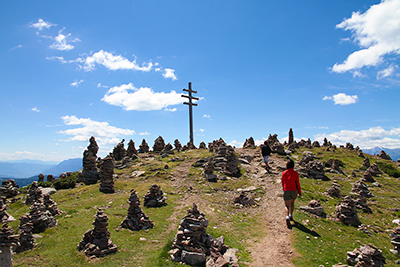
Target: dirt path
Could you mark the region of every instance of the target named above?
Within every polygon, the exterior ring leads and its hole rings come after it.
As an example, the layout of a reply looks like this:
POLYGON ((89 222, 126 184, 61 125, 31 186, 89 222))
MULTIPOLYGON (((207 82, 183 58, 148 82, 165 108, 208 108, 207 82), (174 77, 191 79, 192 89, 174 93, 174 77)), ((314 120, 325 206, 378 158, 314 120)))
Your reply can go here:
POLYGON ((264 222, 263 227, 265 227, 267 232, 267 236, 261 240, 254 242, 252 248, 250 249, 253 261, 250 265, 254 267, 275 266, 295 266, 290 262, 295 256, 294 250, 291 246, 290 239, 290 232, 292 231, 287 228, 285 220, 285 213, 283 201, 281 194, 282 192, 280 180, 283 168, 285 165, 285 160, 280 158, 273 154, 270 159, 270 165, 272 169, 271 175, 264 170, 261 154, 258 149, 235 149, 239 154, 252 156, 253 159, 248 166, 242 164, 249 176, 253 180, 254 184, 261 186, 266 192, 260 203, 260 213, 263 217, 264 222))

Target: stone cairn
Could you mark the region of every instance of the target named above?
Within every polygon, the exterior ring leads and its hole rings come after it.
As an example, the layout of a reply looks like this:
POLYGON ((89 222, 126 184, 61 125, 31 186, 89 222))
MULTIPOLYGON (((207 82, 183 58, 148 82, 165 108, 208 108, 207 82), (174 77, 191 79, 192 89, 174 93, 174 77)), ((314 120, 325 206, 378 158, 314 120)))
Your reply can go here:
POLYGON ((224 254, 231 249, 226 245, 224 245, 224 236, 214 239, 211 235, 206 233, 209 222, 205 217, 205 214, 199 211, 195 203, 193 204, 193 208, 189 209, 187 214, 180 223, 175 237, 172 241, 172 248, 169 252, 172 261, 179 262, 193 266, 202 265, 206 264, 206 266, 238 266, 237 262, 229 262, 224 258, 224 254))
POLYGON ((213 152, 217 150, 220 146, 226 146, 226 145, 225 141, 221 138, 219 140, 215 140, 211 143, 209 143, 209 152, 213 152))
POLYGON ((47 180, 47 182, 54 182, 56 180, 54 176, 50 174, 46 176, 48 177, 46 178, 47 180))
POLYGON ((164 139, 160 136, 155 140, 153 147, 153 151, 156 152, 160 152, 164 149, 165 145, 164 139))
POLYGON ((145 153, 149 152, 149 146, 146 141, 147 140, 143 139, 141 145, 139 146, 140 152, 141 153, 145 153))
POLYGON ((28 205, 32 204, 36 202, 42 202, 43 200, 43 196, 42 191, 38 186, 36 181, 33 181, 30 188, 29 188, 25 204, 28 205))
POLYGON ((122 141, 116 145, 113 149, 113 150, 112 154, 115 160, 115 161, 119 161, 123 159, 126 155, 126 151, 124 147, 124 139, 122 139, 122 141))
POLYGON ((32 223, 31 222, 27 222, 24 224, 19 226, 19 240, 20 246, 13 248, 14 252, 19 253, 29 250, 33 248, 35 244, 34 241, 35 241, 32 233, 33 227, 32 223))
POLYGON ((288 138, 288 145, 290 146, 294 141, 294 136, 292 128, 289 129, 288 138))
POLYGON ((163 158, 167 157, 168 155, 172 155, 174 154, 173 147, 169 142, 168 144, 164 146, 164 147, 160 153, 163 158))
POLYGON ((236 155, 233 147, 228 145, 228 146, 219 146, 216 152, 216 156, 213 159, 213 163, 215 170, 219 171, 229 176, 235 176, 233 177, 240 176, 240 174, 239 161, 236 155))
POLYGON ((368 186, 362 182, 360 181, 358 181, 353 184, 352 191, 353 192, 359 195, 364 197, 369 198, 373 197, 373 195, 368 188, 368 186))
POLYGON ((30 208, 30 211, 24 215, 20 217, 20 227, 29 222, 31 222, 33 228, 32 233, 39 233, 43 232, 48 228, 50 228, 56 226, 58 222, 57 221, 46 208, 44 204, 39 202, 35 202, 30 208))
POLYGON ((337 220, 347 225, 355 226, 356 227, 361 224, 361 223, 357 215, 356 205, 354 200, 349 196, 345 196, 342 202, 337 205, 335 211, 337 220))
POLYGON ((65 213, 59 209, 56 202, 51 198, 50 194, 44 194, 43 201, 43 203, 48 211, 50 212, 52 216, 56 216, 60 214, 65 213))
POLYGON ((175 139, 174 143, 175 149, 178 153, 182 150, 182 146, 178 139, 175 139))
POLYGON ((328 195, 332 197, 336 197, 340 198, 342 197, 340 188, 336 185, 334 185, 328 189, 326 193, 328 195))
POLYGON ((130 158, 132 159, 136 159, 138 154, 138 151, 136 150, 134 141, 131 139, 128 144, 128 147, 126 151, 126 155, 130 158))
POLYGON ((369 168, 370 166, 370 162, 368 157, 367 157, 365 158, 364 158, 361 168, 369 168))
POLYGON ((99 187, 100 192, 107 193, 114 193, 114 182, 113 178, 114 170, 114 162, 112 156, 108 155, 103 159, 99 165, 100 169, 99 177, 100 181, 100 189, 99 187))
POLYGON ((374 163, 366 170, 369 171, 373 176, 377 176, 383 174, 379 169, 378 165, 375 163, 374 163))
POLYGON ((344 174, 342 170, 340 168, 340 161, 337 159, 333 159, 335 160, 330 160, 332 161, 332 165, 330 169, 328 171, 332 173, 343 174, 344 174))
POLYGON ((136 193, 137 192, 133 189, 132 188, 130 196, 128 200, 129 206, 127 217, 122 221, 118 228, 124 228, 135 231, 144 230, 149 229, 154 227, 154 225, 147 215, 144 214, 140 207, 140 200, 136 193))
POLYGON ((189 141, 187 144, 182 147, 182 151, 186 151, 192 149, 197 149, 195 145, 189 141))
POLYGON ((382 159, 387 160, 388 160, 392 161, 391 157, 384 151, 382 150, 379 155, 376 156, 380 158, 382 159))
POLYGON ((319 148, 320 147, 320 143, 316 140, 310 145, 314 148, 319 148))
POLYGON ((286 155, 286 153, 283 144, 280 143, 278 139, 278 135, 276 134, 272 135, 270 134, 267 140, 266 140, 271 149, 272 153, 276 153, 280 155, 286 155))
POLYGON ((234 203, 237 204, 244 206, 251 206, 256 204, 255 199, 254 201, 253 197, 249 196, 243 191, 242 191, 239 196, 234 199, 234 203))
POLYGON ((207 149, 206 143, 205 142, 201 142, 199 146, 199 149, 207 149))
POLYGON ((167 198, 164 194, 160 186, 155 184, 150 186, 149 190, 145 195, 143 199, 144 199, 144 206, 147 207, 161 207, 167 205, 166 200, 168 199, 167 198))
POLYGON ((204 165, 204 177, 205 177, 207 181, 214 182, 218 181, 217 180, 217 175, 214 174, 214 164, 213 159, 212 157, 208 157, 208 159, 206 163, 204 165))
POLYGON ((83 168, 82 172, 79 172, 78 178, 78 182, 82 182, 86 184, 86 185, 91 184, 96 184, 99 178, 99 174, 96 165, 97 154, 98 150, 98 146, 96 141, 94 137, 93 136, 89 139, 90 143, 86 150, 84 151, 83 156, 83 168))
POLYGON ((358 267, 379 267, 383 266, 386 262, 385 258, 382 253, 382 251, 378 249, 378 248, 371 244, 367 245, 363 245, 359 248, 357 248, 353 251, 348 251, 347 254, 347 262, 351 265, 355 265, 358 267))
POLYGON ((0 196, 3 196, 7 198, 12 198, 18 195, 19 193, 19 187, 13 179, 8 179, 10 180, 6 180, 2 181, 0 189, 0 196))
POLYGON ((14 232, 12 228, 6 224, 4 224, 0 231, 0 266, 5 267, 13 267, 12 260, 11 246, 19 246, 18 237, 18 235, 14 235, 14 232))
POLYGON ((393 253, 398 254, 400 253, 400 227, 396 227, 392 233, 390 234, 391 242, 394 246, 394 251, 392 251, 393 253))
POLYGON ((300 206, 300 209, 316 215, 318 216, 322 216, 324 214, 324 210, 322 205, 321 205, 320 201, 316 200, 311 200, 308 204, 307 206, 300 206))
POLYGON ((356 207, 357 209, 361 209, 364 213, 372 213, 371 207, 370 209, 367 203, 367 199, 364 197, 359 195, 357 199, 355 201, 356 207))
POLYGON ((365 171, 362 178, 361 177, 361 181, 365 182, 369 182, 373 183, 377 181, 373 178, 373 177, 371 173, 367 170, 368 171, 365 171))
POLYGON ((253 137, 248 138, 250 139, 246 139, 243 145, 243 148, 249 148, 254 147, 256 146, 254 141, 253 137))
POLYGON ((45 177, 41 172, 38 176, 38 182, 44 182, 44 179, 45 177))
POLYGON ((6 212, 7 207, 6 202, 6 198, 4 197, 0 197, 0 223, 7 223, 13 221, 15 221, 15 218, 10 215, 6 212))
POLYGON ((117 251, 117 246, 111 241, 110 237, 110 233, 107 228, 108 224, 108 218, 106 214, 100 209, 98 209, 96 214, 94 217, 95 219, 92 224, 95 227, 85 232, 82 238, 77 247, 79 251, 84 251, 85 255, 92 258, 104 256, 117 251))
POLYGON ((303 151, 303 156, 299 163, 299 171, 305 176, 309 178, 317 179, 321 179, 324 180, 328 178, 325 175, 324 167, 323 163, 317 160, 315 160, 315 157, 312 152, 308 151, 303 151))

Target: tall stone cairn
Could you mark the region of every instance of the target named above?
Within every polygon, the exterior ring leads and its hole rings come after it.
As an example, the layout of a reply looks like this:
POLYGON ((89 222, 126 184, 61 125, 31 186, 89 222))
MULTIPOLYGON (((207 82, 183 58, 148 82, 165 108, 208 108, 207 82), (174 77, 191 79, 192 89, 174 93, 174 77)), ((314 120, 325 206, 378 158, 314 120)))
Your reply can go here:
POLYGON ((214 164, 214 166, 215 170, 219 171, 227 175, 232 176, 239 176, 240 174, 239 161, 237 157, 233 148, 229 145, 227 146, 219 146, 216 152, 218 154, 213 158, 214 164))
POLYGON ((27 205, 34 204, 32 203, 39 202, 43 202, 43 196, 42 191, 38 186, 36 181, 31 182, 31 186, 28 191, 27 197, 25 203, 27 205))
POLYGON ((20 226, 27 223, 27 222, 31 222, 33 227, 32 233, 39 233, 43 232, 48 228, 50 228, 56 226, 58 222, 57 221, 46 208, 45 204, 38 202, 36 202, 30 207, 30 211, 24 215, 20 217, 20 226))
POLYGON ((19 240, 20 246, 13 248, 14 252, 19 253, 29 250, 33 248, 35 244, 33 234, 32 235, 33 226, 31 222, 27 222, 24 224, 19 226, 19 240))
POLYGON ((95 219, 92 224, 95 227, 85 232, 82 238, 77 247, 78 250, 84 252, 86 256, 88 256, 92 258, 104 256, 117 251, 117 246, 111 241, 110 237, 110 233, 107 228, 108 224, 108 218, 106 214, 100 209, 99 209, 94 217, 95 219))
POLYGON ((19 187, 13 179, 8 179, 10 180, 6 180, 2 181, 0 189, 0 196, 3 196, 7 198, 12 198, 18 195, 19 193, 19 187))
POLYGON ((345 196, 347 197, 344 197, 343 201, 337 205, 335 211, 337 220, 347 225, 356 226, 356 227, 361 224, 361 223, 357 215, 356 204, 354 200, 349 196, 345 196))
POLYGON ((149 146, 146 141, 147 140, 143 139, 141 145, 139 146, 140 150, 141 153, 145 153, 149 152, 149 146))
POLYGON ((290 128, 288 136, 288 145, 292 144, 294 141, 294 137, 292 128, 290 128))
POLYGON ((167 205, 166 200, 168 199, 167 198, 164 194, 160 186, 155 184, 150 186, 149 191, 145 194, 144 199, 144 206, 147 207, 161 207, 167 205))
POLYGON ((160 136, 155 140, 153 147, 153 151, 156 152, 160 152, 164 149, 165 145, 164 139, 160 136))
POLYGON ((51 198, 50 194, 44 194, 43 203, 48 211, 50 212, 52 216, 56 216, 63 213, 58 207, 56 202, 51 198))
POLYGON ((107 193, 114 193, 114 182, 113 178, 114 170, 114 162, 112 156, 108 155, 101 161, 100 166, 100 171, 99 175, 100 183, 100 189, 99 187, 100 192, 107 193))
POLYGON ((243 148, 248 148, 255 147, 255 143, 253 137, 248 138, 250 139, 246 139, 243 145, 243 148))
POLYGON ((7 223, 13 221, 15 221, 15 218, 14 218, 6 212, 7 207, 6 203, 6 199, 5 197, 1 197, 0 200, 0 223, 7 223))
POLYGON ((154 225, 147 215, 144 214, 140 207, 140 200, 136 193, 137 192, 133 189, 129 192, 131 192, 130 196, 128 200, 129 206, 127 217, 123 220, 118 228, 124 228, 135 231, 144 230, 155 227, 154 226, 154 225))
POLYGON ((130 158, 134 158, 133 157, 138 155, 138 151, 136 150, 134 141, 131 139, 128 144, 128 147, 126 151, 126 155, 130 158))
POLYGON ((83 156, 83 168, 82 172, 79 172, 78 178, 78 182, 82 182, 86 184, 86 185, 91 184, 96 184, 99 178, 99 175, 96 164, 97 154, 98 150, 98 146, 96 141, 94 137, 93 136, 89 139, 90 143, 86 150, 84 151, 83 156))
POLYGON ((203 265, 207 262, 206 266, 239 266, 237 265, 232 265, 223 258, 224 253, 230 248, 224 244, 224 236, 214 239, 211 235, 206 233, 209 222, 205 217, 205 214, 198 210, 197 206, 194 202, 193 208, 189 209, 187 214, 180 223, 175 237, 172 241, 172 247, 169 253, 172 261, 186 264, 194 266, 203 265), (215 265, 216 261, 220 263, 219 265, 215 265))
POLYGON ((368 157, 364 158, 362 165, 363 168, 369 168, 370 166, 370 162, 368 157))
POLYGON ((12 228, 6 224, 4 224, 0 231, 0 266, 5 267, 13 267, 12 260, 11 246, 19 246, 18 237, 18 235, 14 235, 14 232, 12 228))
POLYGON ((174 143, 175 149, 178 153, 182 150, 182 146, 179 140, 177 139, 175 139, 174 143))
POLYGON ((122 160, 126 155, 126 151, 124 147, 124 139, 122 139, 122 141, 115 146, 112 153, 115 160, 118 161, 122 160))

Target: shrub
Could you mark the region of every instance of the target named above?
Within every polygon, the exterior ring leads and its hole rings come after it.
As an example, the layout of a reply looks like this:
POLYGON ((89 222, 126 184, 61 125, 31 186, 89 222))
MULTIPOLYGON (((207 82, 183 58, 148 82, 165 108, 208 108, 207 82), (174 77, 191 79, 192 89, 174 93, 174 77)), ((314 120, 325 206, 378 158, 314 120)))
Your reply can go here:
POLYGON ((62 189, 67 189, 74 188, 76 184, 77 180, 77 173, 75 173, 70 176, 68 176, 64 178, 57 179, 53 184, 55 189, 57 190, 62 189))
POLYGON ((395 167, 390 163, 382 162, 383 161, 379 161, 377 162, 376 163, 380 170, 384 172, 390 176, 395 178, 399 178, 400 176, 400 170, 395 167))

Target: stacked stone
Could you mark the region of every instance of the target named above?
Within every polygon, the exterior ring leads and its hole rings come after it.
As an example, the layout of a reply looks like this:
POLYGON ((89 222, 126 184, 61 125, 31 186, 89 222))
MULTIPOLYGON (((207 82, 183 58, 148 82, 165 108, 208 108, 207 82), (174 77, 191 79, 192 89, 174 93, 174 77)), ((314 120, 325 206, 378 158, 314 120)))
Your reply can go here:
POLYGON ((312 149, 312 145, 311 140, 309 137, 307 141, 305 141, 304 147, 310 149, 312 149))
POLYGON ((312 152, 308 151, 304 151, 301 159, 299 162, 299 165, 305 167, 307 163, 308 163, 312 161, 316 158, 312 152))
POLYGON ((58 222, 57 221, 46 208, 44 204, 39 202, 35 202, 30 208, 30 211, 26 214, 20 217, 20 226, 27 223, 27 222, 31 222, 33 227, 32 233, 38 233, 43 232, 48 228, 50 228, 56 226, 58 222))
POLYGON ((250 148, 255 147, 255 143, 253 137, 248 138, 250 139, 246 139, 243 145, 243 148, 250 148))
POLYGON ((382 150, 379 155, 376 156, 380 158, 382 159, 387 160, 388 160, 392 161, 391 157, 384 151, 382 150))
POLYGON ((321 205, 320 201, 315 200, 311 200, 308 204, 307 206, 300 206, 300 209, 304 210, 311 213, 316 214, 318 216, 322 216, 324 214, 324 210, 322 204, 321 205))
POLYGON ((186 145, 183 146, 182 151, 184 151, 192 149, 197 149, 195 145, 189 141, 186 145))
POLYGON ((126 155, 126 151, 124 147, 124 139, 122 139, 122 141, 115 146, 112 153, 115 160, 118 161, 122 160, 126 155))
POLYGON ((78 178, 78 182, 82 182, 88 185, 89 184, 96 184, 99 178, 99 175, 96 164, 97 154, 98 150, 98 146, 96 141, 94 137, 93 136, 89 139, 90 143, 86 150, 84 151, 83 156, 83 170, 79 173, 78 178))
POLYGON ((368 188, 368 186, 362 182, 360 181, 358 181, 353 184, 352 192, 353 192, 359 195, 364 197, 369 198, 373 197, 373 195, 368 188))
POLYGON ((207 149, 206 143, 205 142, 201 142, 199 146, 199 149, 207 149))
POLYGON ((364 213, 372 213, 371 207, 370 209, 367 203, 367 199, 366 198, 362 196, 358 196, 358 197, 355 201, 356 207, 357 209, 361 209, 364 213))
POLYGON ((328 189, 326 193, 328 195, 332 197, 336 197, 340 198, 342 197, 341 195, 341 191, 339 187, 335 185, 334 185, 328 189))
POLYGON ((383 174, 379 169, 378 165, 375 163, 374 163, 366 170, 368 171, 374 176, 375 176, 383 174))
POLYGON ((175 139, 174 143, 175 149, 178 153, 182 150, 182 146, 178 139, 175 139))
POLYGON ((47 182, 54 182, 56 180, 54 176, 50 174, 48 175, 47 176, 47 182))
POLYGON ((315 148, 319 148, 320 146, 320 144, 316 139, 312 144, 311 146, 314 148, 315 146, 315 148))
POLYGON ((143 139, 141 145, 139 147, 141 153, 145 153, 149 152, 149 146, 146 141, 147 140, 143 139))
POLYGON ((369 168, 370 166, 370 162, 368 157, 367 157, 365 158, 364 158, 361 168, 369 168))
POLYGON ((169 155, 173 155, 174 153, 172 145, 169 142, 167 145, 166 144, 160 154, 163 156, 161 157, 165 157, 169 155))
POLYGON ((371 171, 370 173, 367 169, 367 171, 365 171, 362 178, 360 179, 365 182, 369 182, 373 183, 376 182, 371 173, 371 171))
POLYGON ((42 202, 43 200, 43 196, 42 191, 38 186, 36 181, 33 181, 30 188, 29 188, 27 196, 25 203, 27 205, 32 204, 36 202, 42 202))
POLYGON ((347 197, 344 197, 343 201, 337 205, 335 211, 337 220, 347 225, 356 226, 356 227, 361 224, 361 223, 357 215, 356 205, 354 200, 349 196, 345 196, 347 197))
POLYGON ((125 228, 127 229, 136 231, 149 229, 154 227, 154 225, 147 215, 145 215, 139 206, 140 206, 140 200, 136 193, 137 192, 133 189, 132 188, 130 196, 128 200, 129 206, 127 217, 122 221, 119 227, 120 228, 125 228))
POLYGON ((33 242, 35 241, 32 233, 33 227, 33 226, 31 222, 27 222, 24 224, 19 226, 19 240, 20 246, 14 248, 14 252, 19 253, 29 250, 33 248, 35 243, 33 242))
POLYGON ((227 175, 232 176, 240 176, 239 161, 232 146, 227 145, 229 146, 222 146, 218 147, 217 152, 217 154, 213 159, 214 168, 219 171, 227 175))
POLYGON ((205 233, 209 223, 205 217, 204 213, 200 212, 195 204, 193 204, 193 208, 189 209, 187 214, 180 223, 176 236, 172 241, 172 248, 169 252, 172 261, 186 264, 194 266, 207 264, 205 266, 238 266, 237 262, 232 264, 224 259, 223 255, 230 248, 224 244, 224 237, 222 236, 215 240, 211 235, 205 233))
POLYGON ((128 144, 128 147, 126 151, 126 155, 130 158, 136 158, 138 154, 138 151, 136 150, 134 141, 131 139, 128 144))
POLYGON ((165 145, 164 139, 160 136, 155 140, 153 147, 153 151, 156 152, 160 152, 164 149, 165 145))
POLYGON ((346 149, 353 150, 354 150, 354 146, 350 143, 346 143, 346 149))
POLYGON ((213 158, 212 157, 208 157, 207 156, 208 160, 204 165, 204 177, 205 177, 207 181, 214 182, 218 181, 217 180, 217 175, 216 175, 213 173, 215 168, 214 169, 214 165, 213 158))
POLYGON ((378 249, 378 248, 371 244, 367 245, 362 245, 359 249, 357 248, 353 251, 348 251, 347 254, 347 262, 351 265, 355 265, 358 267, 378 267, 383 266, 386 262, 385 258, 382 253, 382 251, 378 249))
POLYGON ((277 137, 278 136, 277 134, 271 135, 270 133, 268 140, 267 138, 267 142, 270 147, 272 152, 281 155, 286 155, 286 153, 283 144, 280 143, 277 137))
POLYGON ((314 160, 313 161, 309 161, 305 166, 299 169, 306 177, 316 179, 320 179, 324 180, 328 178, 325 176, 324 165, 320 161, 314 160))
POLYGON ((12 259, 11 246, 19 246, 18 237, 18 235, 14 235, 14 232, 12 228, 6 224, 4 224, 2 228, 0 230, 0 265, 3 267, 9 267, 13 266, 12 263, 12 259))
POLYGON ((397 255, 398 254, 400 253, 400 227, 396 227, 392 233, 390 234, 391 242, 394 246, 394 251, 397 255))
POLYGON ((255 200, 250 196, 247 196, 245 192, 242 191, 239 196, 234 199, 234 203, 244 206, 251 206, 256 204, 255 200))
POLYGON ((114 165, 113 158, 109 155, 102 160, 102 161, 100 165, 100 171, 99 175, 100 181, 100 189, 99 187, 100 192, 107 193, 114 193, 114 182, 113 178, 114 170, 114 165))
POLYGON ((363 158, 365 158, 365 156, 361 150, 358 152, 358 157, 363 158))
POLYGON ((2 181, 0 189, 0 196, 3 196, 7 198, 12 198, 18 195, 19 191, 19 187, 13 179, 8 179, 10 180, 6 180, 2 181))
POLYGON ((331 171, 341 174, 344 174, 342 170, 340 168, 340 161, 338 159, 334 159, 333 162, 331 169, 331 171))
POLYGON ((92 224, 95 227, 85 232, 82 238, 77 247, 78 250, 84 252, 86 256, 93 257, 100 257, 117 251, 117 246, 111 241, 110 237, 110 233, 107 228, 108 224, 108 218, 106 214, 100 209, 99 209, 94 217, 95 219, 92 224))
POLYGON ((44 182, 44 179, 45 177, 41 172, 38 176, 38 182, 44 182))
POLYGON ((5 197, 1 197, 0 200, 0 223, 6 223, 16 220, 13 217, 6 212, 7 207, 6 203, 6 199, 5 197))
POLYGON ((294 141, 294 136, 292 128, 290 128, 288 135, 288 145, 290 146, 294 141))
POLYGON ((297 149, 299 148, 299 144, 295 141, 294 141, 288 145, 287 149, 290 153, 294 153, 296 150, 297 149))
POLYGON ((50 212, 52 216, 56 216, 63 213, 58 207, 56 202, 51 198, 50 194, 44 194, 43 204, 45 205, 46 209, 50 212))
POLYGON ((160 186, 155 184, 150 186, 149 191, 145 194, 144 199, 144 206, 147 207, 161 207, 167 205, 166 200, 168 199, 167 198, 164 194, 160 186))

